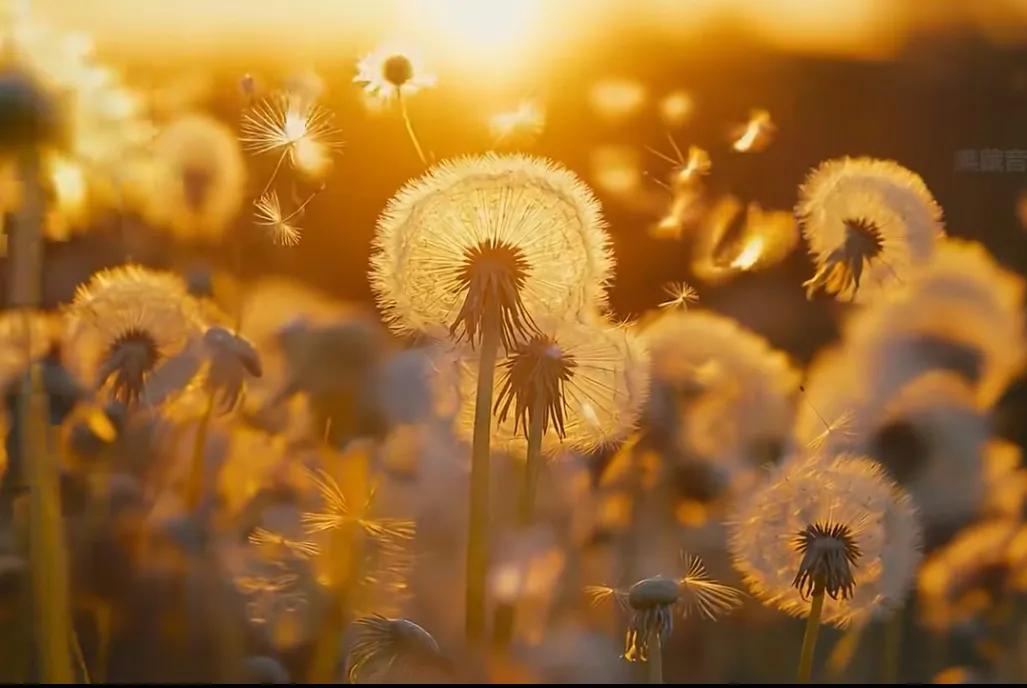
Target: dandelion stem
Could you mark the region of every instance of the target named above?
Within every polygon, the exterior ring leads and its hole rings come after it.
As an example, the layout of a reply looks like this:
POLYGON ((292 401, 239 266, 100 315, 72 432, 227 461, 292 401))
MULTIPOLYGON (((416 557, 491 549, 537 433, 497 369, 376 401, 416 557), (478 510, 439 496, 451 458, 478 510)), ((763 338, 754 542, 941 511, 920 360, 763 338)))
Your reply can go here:
POLYGON ((901 648, 903 637, 904 610, 901 608, 896 610, 886 624, 883 639, 884 643, 882 665, 882 682, 889 684, 897 683, 899 679, 901 654, 901 648))
POLYGON ((825 589, 823 581, 819 579, 814 584, 812 595, 810 612, 808 617, 803 640, 799 663, 797 683, 802 684, 809 683, 812 671, 812 666, 819 629, 825 594, 825 589))
POLYGON ((406 102, 403 97, 401 90, 397 94, 397 98, 403 121, 408 135, 422 163, 427 167, 428 161, 416 135, 407 109, 406 102))
POLYGON ((266 195, 275 181, 283 163, 291 148, 290 146, 286 146, 280 155, 268 179, 258 197, 258 199, 266 195))
POLYGON ((655 628, 650 631, 649 650, 646 663, 647 673, 647 682, 650 684, 663 684, 662 649, 661 633, 655 628))
POLYGON ((494 374, 500 339, 500 317, 498 303, 490 299, 486 302, 482 325, 472 445, 472 460, 470 482, 466 596, 466 633, 469 640, 476 641, 484 638, 486 604, 485 600, 489 542, 490 490, 490 443, 494 374))
POLYGON ((543 435, 544 395, 538 394, 530 416, 527 440, 526 460, 518 512, 519 524, 524 527, 531 524, 534 518, 534 513, 538 480, 542 461, 541 450, 543 435))
POLYGON ((73 679, 70 639, 72 635, 67 564, 59 486, 59 471, 53 447, 56 443, 48 426, 49 411, 40 364, 31 361, 30 309, 39 306, 42 278, 43 239, 41 230, 45 203, 41 185, 38 152, 29 147, 20 155, 19 168, 23 189, 22 203, 10 229, 9 298, 11 306, 23 309, 27 369, 22 378, 16 403, 17 457, 29 488, 29 512, 28 537, 35 638, 39 661, 39 681, 45 683, 70 683, 73 679))
POLYGON ((198 422, 194 442, 186 493, 186 501, 188 509, 193 512, 198 506, 203 496, 205 471, 206 442, 214 406, 214 392, 212 389, 207 396, 204 412, 198 422))

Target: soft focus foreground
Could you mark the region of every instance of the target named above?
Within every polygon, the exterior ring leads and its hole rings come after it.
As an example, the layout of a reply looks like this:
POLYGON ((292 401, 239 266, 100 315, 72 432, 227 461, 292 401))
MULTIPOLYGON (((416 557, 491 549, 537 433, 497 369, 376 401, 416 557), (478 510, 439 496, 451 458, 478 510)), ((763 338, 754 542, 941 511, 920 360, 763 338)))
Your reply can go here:
POLYGON ((10 682, 1027 682, 1027 465, 1024 293, 1027 160, 1019 124, 1027 114, 1027 7, 1020 3, 749 2, 319 1, 132 3, 9 0, 0 5, 0 203, 3 207, 0 370, 6 401, 0 414, 0 679, 10 682))

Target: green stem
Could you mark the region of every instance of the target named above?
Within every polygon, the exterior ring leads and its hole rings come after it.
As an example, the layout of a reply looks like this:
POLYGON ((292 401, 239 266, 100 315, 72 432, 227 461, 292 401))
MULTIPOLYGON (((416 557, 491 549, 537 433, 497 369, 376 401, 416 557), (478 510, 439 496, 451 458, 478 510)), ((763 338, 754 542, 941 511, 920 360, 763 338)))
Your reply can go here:
POLYGON ((490 441, 494 375, 500 340, 500 323, 498 305, 491 300, 486 304, 483 321, 477 384, 475 415, 472 444, 472 458, 470 485, 467 562, 466 577, 466 633, 468 640, 475 641, 482 639, 485 633, 486 607, 486 586, 489 542, 490 490, 490 441))
POLYGON ((663 676, 662 644, 660 634, 657 629, 652 629, 650 633, 648 652, 648 657, 646 662, 647 672, 647 682, 650 684, 660 684, 664 683, 663 676))
POLYGON ((198 423, 194 443, 186 491, 186 502, 188 510, 192 513, 198 507, 202 498, 204 489, 206 445, 207 438, 214 405, 214 390, 208 393, 204 412, 198 423))
POLYGON ((538 478, 542 463, 542 450, 544 410, 543 397, 539 394, 531 411, 528 430, 526 459, 519 502, 518 519, 519 525, 523 527, 530 526, 534 518, 538 478))
POLYGON ((824 599, 824 587, 822 581, 816 581, 814 585, 810 612, 807 621, 802 646, 798 670, 798 683, 803 684, 809 683, 812 671, 812 667, 816 644, 819 631, 824 599))
POLYGON ((402 92, 398 92, 397 97, 402 117, 408 136, 412 143, 421 162, 426 166, 429 164, 426 156, 416 135, 407 109, 406 102, 402 96, 402 92))

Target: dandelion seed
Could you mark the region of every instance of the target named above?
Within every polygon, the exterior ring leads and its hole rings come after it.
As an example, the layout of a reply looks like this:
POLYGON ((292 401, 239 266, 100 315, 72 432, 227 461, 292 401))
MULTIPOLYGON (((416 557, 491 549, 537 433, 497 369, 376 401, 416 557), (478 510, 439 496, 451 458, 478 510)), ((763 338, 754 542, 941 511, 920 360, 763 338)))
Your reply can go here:
POLYGON ((545 113, 537 102, 530 100, 524 100, 519 103, 516 109, 495 114, 489 120, 490 130, 496 145, 504 143, 532 143, 541 133, 545 125, 545 113))
POLYGON ((818 268, 817 273, 804 284, 810 296, 821 288, 841 299, 862 299, 881 289, 905 282, 911 267, 927 263, 933 253, 938 239, 942 237, 941 211, 920 177, 892 161, 864 158, 842 158, 824 162, 810 174, 800 191, 800 200, 795 210, 818 268))
POLYGON ((119 401, 133 403, 142 397, 146 380, 162 362, 183 349, 190 340, 198 334, 199 318, 197 306, 187 292, 184 282, 172 274, 154 271, 135 265, 127 265, 95 273, 88 283, 79 286, 69 310, 74 335, 81 334, 92 338, 102 352, 95 363, 99 386, 109 382, 113 396, 119 401))
POLYGON ((349 683, 358 683, 365 679, 370 681, 378 679, 391 670, 397 662, 415 662, 438 666, 443 663, 440 649, 437 642, 424 628, 407 619, 394 619, 376 614, 353 621, 354 637, 346 656, 346 675, 349 683))
POLYGON ((388 323, 399 332, 425 332, 442 338, 447 332, 474 345, 480 343, 486 310, 497 307, 502 342, 507 351, 533 334, 533 313, 551 313, 558 318, 575 317, 603 301, 612 263, 607 236, 596 200, 576 176, 549 161, 517 155, 499 156, 493 154, 440 163, 420 179, 407 185, 394 197, 379 220, 371 269, 371 284, 388 323))
POLYGON ((280 151, 288 156, 292 164, 297 165, 297 152, 306 146, 321 147, 330 150, 335 150, 342 146, 338 131, 334 124, 334 113, 311 99, 291 93, 278 93, 262 100, 244 113, 242 122, 240 140, 245 150, 258 154, 280 151))
POLYGON ((739 152, 760 152, 769 146, 777 129, 768 111, 761 109, 755 109, 750 112, 749 119, 747 123, 736 128, 731 136, 733 149, 739 152))
POLYGON ((658 304, 658 307, 662 309, 674 310, 678 309, 685 310, 699 301, 699 294, 694 288, 684 282, 671 282, 664 286, 664 293, 671 298, 658 304))
POLYGON ((668 155, 652 148, 646 147, 649 151, 663 160, 672 164, 673 166, 668 177, 670 190, 676 191, 687 188, 693 185, 703 176, 708 175, 712 167, 711 159, 705 150, 696 146, 689 146, 687 157, 681 150, 672 136, 668 134, 668 139, 672 149, 672 155, 668 155))
POLYGON ((283 214, 277 191, 273 191, 260 197, 255 203, 255 222, 264 228, 274 244, 284 246, 298 246, 302 233, 301 228, 290 221, 297 215, 295 211, 287 216, 283 214))
POLYGON ((775 470, 757 492, 738 501, 730 524, 730 547, 736 568, 742 573, 751 591, 765 602, 797 617, 810 614, 809 596, 817 585, 827 596, 823 603, 822 622, 842 627, 852 622, 859 623, 903 602, 912 582, 920 557, 920 528, 910 500, 884 473, 879 464, 861 457, 842 455, 829 458, 797 458, 775 470))
POLYGON ((292 540, 282 535, 263 528, 258 527, 248 536, 248 542, 259 547, 263 547, 277 551, 285 550, 298 558, 303 559, 318 556, 321 552, 320 546, 313 542, 292 540))
MULTIPOLYGON (((310 473, 310 477, 318 489, 326 508, 325 512, 310 512, 302 514, 301 519, 308 533, 315 533, 338 529, 350 524, 355 524, 371 537, 386 541, 409 540, 413 538, 415 533, 415 525, 413 521, 406 519, 391 518, 375 519, 353 513, 345 497, 334 478, 321 468, 310 473)), ((363 510, 363 514, 367 512, 373 497, 373 492, 363 510)))

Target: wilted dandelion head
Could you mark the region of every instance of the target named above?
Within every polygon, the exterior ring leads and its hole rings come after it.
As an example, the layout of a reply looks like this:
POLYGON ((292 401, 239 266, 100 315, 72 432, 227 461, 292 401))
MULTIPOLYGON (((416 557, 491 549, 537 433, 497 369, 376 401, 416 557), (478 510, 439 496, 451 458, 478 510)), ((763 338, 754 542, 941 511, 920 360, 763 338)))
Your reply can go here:
POLYGON ((440 648, 431 634, 414 622, 404 618, 390 618, 376 614, 353 621, 353 637, 346 656, 346 676, 349 683, 380 680, 398 662, 439 664, 442 659, 440 648))
POLYGON ((701 559, 697 556, 681 553, 685 572, 679 579, 659 575, 643 579, 633 584, 626 591, 600 586, 588 586, 585 591, 595 604, 611 597, 632 614, 625 636, 624 658, 630 661, 648 661, 650 642, 657 637, 664 643, 672 631, 674 614, 678 613, 687 618, 695 613, 712 622, 741 606, 742 594, 732 587, 718 583, 709 576, 701 559))
POLYGON ((200 115, 186 115, 167 125, 154 142, 153 174, 144 212, 150 221, 165 227, 183 239, 217 239, 235 217, 241 206, 246 178, 245 162, 233 132, 229 128, 212 118, 200 115))
POLYGON ((573 318, 603 303, 613 261, 599 206, 589 190, 574 174, 550 161, 523 156, 491 154, 446 161, 431 168, 423 177, 407 184, 389 203, 379 220, 370 275, 377 300, 392 328, 402 333, 423 332, 442 338, 448 332, 473 344, 480 342, 485 316, 498 321, 502 341, 508 351, 534 333, 533 316, 545 313, 561 318, 573 318))
POLYGON ((809 596, 816 586, 822 587, 826 594, 822 621, 841 627, 901 603, 908 591, 920 559, 920 529, 910 500, 884 473, 878 463, 848 454, 830 458, 798 458, 776 469, 756 493, 739 499, 730 525, 730 547, 736 568, 742 573, 751 591, 767 603, 795 616, 806 616, 810 607, 809 596))
POLYGON ((652 366, 653 404, 666 401, 669 420, 676 426, 669 429, 682 450, 694 457, 721 465, 751 465, 763 459, 755 447, 778 442, 787 437, 792 422, 793 408, 792 400, 799 383, 799 374, 785 354, 771 348, 767 341, 727 317, 701 310, 677 310, 662 314, 643 330, 642 335, 650 352, 652 366))
POLYGON ((947 544, 934 552, 923 562, 918 578, 918 604, 923 622, 930 628, 937 631, 945 631, 987 613, 1003 602, 1004 598, 1018 588, 1022 590, 1026 581, 1023 554, 1027 535, 1018 519, 1001 518, 987 520, 966 528, 947 544))
POLYGON ((181 279, 170 273, 156 271, 135 265, 127 265, 96 272, 88 282, 79 286, 68 312, 74 337, 81 334, 90 338, 102 352, 97 363, 97 384, 108 384, 115 399, 130 403, 138 400, 143 393, 145 380, 163 360, 183 349, 192 337, 198 335, 199 319, 197 307, 181 279))
MULTIPOLYGON (((494 445, 522 451, 530 420, 536 412, 540 412, 544 429, 543 450, 550 453, 569 447, 587 451, 624 436, 634 427, 644 402, 648 384, 648 366, 646 354, 632 333, 598 320, 589 323, 563 322, 548 318, 539 321, 539 332, 524 343, 516 345, 498 365, 493 438, 494 445)), ((477 382, 477 367, 468 361, 461 368, 461 388, 464 393, 457 427, 469 438, 473 429, 474 393, 477 382)))
POLYGON ((423 89, 435 86, 436 76, 427 71, 419 53, 409 47, 387 42, 360 59, 357 64, 357 73, 353 81, 362 85, 366 93, 384 101, 412 95, 423 89))
POLYGON ((805 283, 809 296, 821 288, 841 299, 862 299, 881 289, 902 284, 908 277, 909 268, 928 261, 943 231, 940 208, 919 176, 894 162, 880 159, 847 157, 825 161, 812 171, 802 186, 795 213, 801 224, 817 269, 816 275, 805 283))

